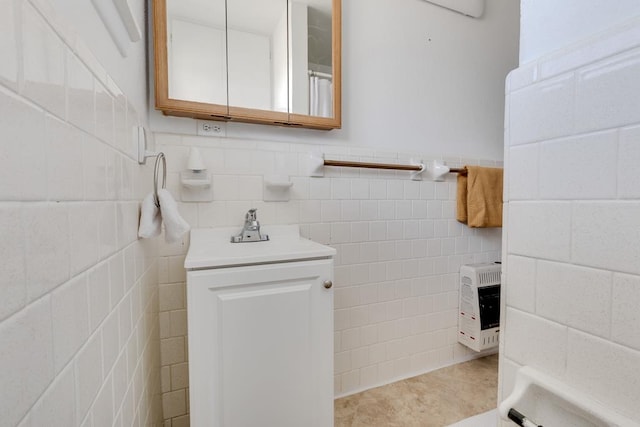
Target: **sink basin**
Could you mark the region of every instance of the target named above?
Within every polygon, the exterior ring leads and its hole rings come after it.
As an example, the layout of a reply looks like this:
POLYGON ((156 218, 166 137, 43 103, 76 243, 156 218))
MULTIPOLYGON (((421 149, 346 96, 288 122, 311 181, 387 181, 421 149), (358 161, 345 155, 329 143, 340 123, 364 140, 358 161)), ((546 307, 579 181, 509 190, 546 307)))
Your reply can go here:
POLYGON ((263 226, 261 232, 269 235, 270 240, 266 241, 243 243, 230 243, 230 236, 237 235, 241 227, 195 229, 191 230, 191 236, 190 245, 184 266, 189 270, 230 267, 234 266, 264 264, 280 262, 328 258, 337 254, 335 249, 312 241, 300 236, 298 225, 286 225, 284 226, 263 226))

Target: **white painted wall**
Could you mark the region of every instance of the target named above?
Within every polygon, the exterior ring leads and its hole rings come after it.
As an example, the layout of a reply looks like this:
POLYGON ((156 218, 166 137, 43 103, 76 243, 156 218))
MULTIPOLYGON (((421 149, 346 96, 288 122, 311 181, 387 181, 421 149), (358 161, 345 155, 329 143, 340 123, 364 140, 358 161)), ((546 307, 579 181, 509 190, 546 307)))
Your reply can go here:
MULTIPOLYGON (((328 132, 287 129, 255 125, 227 124, 228 137, 272 141, 291 141, 379 149, 391 148, 473 158, 502 159, 504 79, 508 71, 517 66, 518 33, 518 1, 488 0, 483 18, 474 19, 420 0, 351 0, 343 2, 343 129, 328 132)), ((197 128, 193 120, 163 117, 158 111, 152 111, 153 129, 172 133, 193 134, 197 128)))
POLYGON ((640 2, 636 0, 561 0, 521 0, 521 29, 520 52, 520 64, 524 64, 555 50, 576 42, 588 36, 602 31, 617 23, 623 22, 636 15, 640 14, 640 2))

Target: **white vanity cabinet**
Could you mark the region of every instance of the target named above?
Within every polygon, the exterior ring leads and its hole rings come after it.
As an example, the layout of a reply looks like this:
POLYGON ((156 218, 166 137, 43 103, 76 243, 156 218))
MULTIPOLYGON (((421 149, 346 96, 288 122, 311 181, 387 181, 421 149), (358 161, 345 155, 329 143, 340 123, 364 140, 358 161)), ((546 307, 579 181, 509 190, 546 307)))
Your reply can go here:
POLYGON ((334 249, 301 238, 281 239, 272 234, 269 242, 243 243, 232 244, 225 241, 214 261, 204 262, 198 247, 204 241, 196 236, 199 230, 193 230, 190 252, 185 263, 187 270, 187 286, 191 424, 195 426, 228 427, 328 427, 333 425, 333 259, 334 249), (189 269, 189 265, 204 264, 209 266, 189 269), (296 250, 294 246, 299 243, 304 249, 296 250), (258 258, 269 257, 256 263, 255 253, 258 258))

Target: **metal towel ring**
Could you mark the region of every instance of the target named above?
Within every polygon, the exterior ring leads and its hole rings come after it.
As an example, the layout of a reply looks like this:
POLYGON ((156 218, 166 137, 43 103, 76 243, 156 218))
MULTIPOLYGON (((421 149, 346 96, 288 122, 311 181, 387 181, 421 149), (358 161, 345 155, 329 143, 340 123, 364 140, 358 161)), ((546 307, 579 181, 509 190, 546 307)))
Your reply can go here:
POLYGON ((167 172, 166 161, 164 153, 160 152, 156 157, 154 169, 154 201, 156 206, 160 207, 158 195, 158 171, 159 173, 160 160, 162 160, 163 171, 162 182, 162 189, 166 188, 166 176, 167 172))

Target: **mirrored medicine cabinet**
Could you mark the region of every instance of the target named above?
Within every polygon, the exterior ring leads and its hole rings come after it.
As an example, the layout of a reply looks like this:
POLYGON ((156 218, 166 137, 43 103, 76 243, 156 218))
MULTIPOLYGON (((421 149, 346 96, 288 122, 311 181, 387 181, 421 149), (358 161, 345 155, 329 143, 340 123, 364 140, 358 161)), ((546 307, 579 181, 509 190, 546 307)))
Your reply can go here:
POLYGON ((341 127, 341 0, 153 0, 156 108, 168 115, 204 119, 304 127, 327 130, 341 127))

